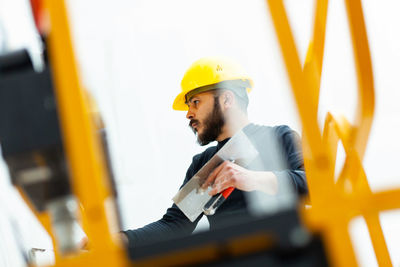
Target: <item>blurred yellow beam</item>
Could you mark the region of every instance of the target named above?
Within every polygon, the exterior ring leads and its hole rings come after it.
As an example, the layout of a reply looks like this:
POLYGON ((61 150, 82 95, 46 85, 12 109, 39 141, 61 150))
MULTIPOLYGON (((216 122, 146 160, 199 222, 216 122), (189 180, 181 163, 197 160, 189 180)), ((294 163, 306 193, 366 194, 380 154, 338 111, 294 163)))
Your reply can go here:
POLYGON ((328 2, 321 0, 316 1, 314 31, 302 73, 300 67, 300 62, 283 3, 282 1, 268 0, 268 3, 295 98, 303 126, 303 142, 305 163, 312 207, 309 213, 316 228, 323 232, 329 252, 331 262, 337 266, 352 266, 357 264, 348 231, 348 222, 359 213, 365 216, 379 264, 385 266, 390 265, 390 259, 379 220, 379 212, 368 212, 362 209, 358 196, 373 196, 362 166, 362 162, 372 122, 374 107, 374 91, 371 61, 361 5, 359 0, 346 0, 347 14, 349 19, 359 85, 356 124, 352 125, 343 117, 335 118, 329 113, 325 122, 323 135, 319 132, 317 116, 323 58, 327 10, 328 2), (337 148, 339 140, 343 143, 347 157, 337 185, 335 185, 334 173, 337 148), (346 205, 347 200, 353 201, 346 205))
MULTIPOLYGON (((325 129, 332 133, 328 133, 329 136, 338 135, 335 139, 336 142, 336 147, 332 147, 333 151, 337 150, 337 140, 341 140, 346 154, 347 156, 346 161, 338 180, 336 187, 339 187, 339 193, 352 196, 351 202, 357 206, 359 206, 360 215, 364 216, 376 256, 378 262, 380 266, 390 266, 391 264, 390 256, 387 248, 379 218, 379 211, 373 211, 366 207, 362 207, 362 203, 365 203, 358 196, 372 196, 372 192, 368 184, 367 178, 363 168, 362 163, 351 143, 350 138, 352 131, 352 127, 345 117, 341 116, 337 118, 331 114, 329 112, 325 123, 331 125, 332 127, 325 129)), ((355 211, 358 208, 354 208, 355 211)), ((330 144, 334 146, 335 144, 330 144)))
MULTIPOLYGON (((309 86, 312 93, 311 96, 315 98, 308 100, 312 103, 316 103, 316 109, 318 110, 320 88, 320 84, 323 60, 325 40, 326 23, 328 0, 317 0, 315 3, 314 26, 313 31, 313 35, 309 45, 305 61, 303 67, 303 74, 310 83, 309 86)), ((315 159, 311 157, 311 148, 307 138, 302 138, 302 146, 305 157, 304 160, 305 169, 307 173, 312 173, 315 159)), ((334 161, 327 159, 324 161, 332 163, 325 167, 328 175, 334 170, 334 161)), ((312 186, 316 183, 311 177, 309 184, 312 186)), ((311 200, 317 198, 313 192, 311 195, 311 200)), ((326 144, 322 144, 323 148, 326 144)), ((303 136, 305 135, 303 129, 303 136)))
MULTIPOLYGON (((313 99, 309 99, 309 102, 315 103, 317 111, 319 100, 320 84, 324 51, 326 23, 328 0, 319 0, 315 2, 315 7, 314 22, 313 35, 309 45, 303 68, 303 74, 310 83, 309 87, 312 94, 307 97, 313 97, 313 99)), ((303 138, 302 143, 305 169, 307 173, 312 173, 315 158, 312 158, 311 153, 311 145, 308 143, 310 139, 303 138)), ((329 173, 334 166, 326 166, 326 171, 329 173)), ((315 183, 311 177, 309 184, 313 184, 315 183)), ((313 192, 311 195, 311 200, 316 197, 313 192)), ((327 162, 332 162, 332 160, 324 160, 327 162)), ((303 131, 303 136, 305 135, 304 130, 303 131)), ((313 115, 317 117, 317 114, 313 115)))
POLYGON ((325 41, 326 23, 328 7, 328 0, 316 0, 315 3, 315 9, 314 20, 313 35, 309 45, 306 58, 304 64, 303 69, 304 75, 309 77, 308 79, 310 83, 313 83, 312 88, 313 94, 311 95, 316 98, 309 100, 318 106, 320 89, 320 84, 324 52, 325 41))
POLYGON ((269 0, 268 3, 271 11, 271 15, 273 20, 283 56, 289 76, 290 81, 298 108, 306 137, 310 144, 312 157, 315 158, 322 154, 321 147, 321 134, 316 120, 317 114, 317 101, 310 101, 316 99, 314 90, 309 85, 309 81, 304 77, 303 72, 302 65, 299 58, 294 40, 289 24, 286 13, 284 9, 282 1, 275 1, 269 0))
POLYGON ((362 8, 361 1, 359 0, 345 0, 352 41, 358 81, 358 90, 359 100, 356 111, 356 118, 353 131, 352 142, 354 142, 354 146, 360 158, 363 159, 373 119, 375 102, 374 85, 372 66, 367 35, 362 8))
MULTIPOLYGON (((323 142, 317 119, 319 88, 319 79, 320 73, 317 66, 322 63, 322 51, 318 52, 321 59, 317 61, 317 57, 316 50, 309 50, 308 58, 314 58, 313 62, 309 63, 310 69, 302 69, 294 40, 284 6, 282 1, 274 0, 267 0, 277 35, 293 92, 297 105, 303 127, 303 139, 305 139, 306 146, 304 150, 304 159, 306 163, 307 179, 312 206, 312 209, 309 211, 318 222, 316 225, 319 231, 322 231, 325 244, 328 248, 328 255, 331 263, 337 266, 356 266, 357 263, 347 229, 348 219, 343 217, 335 218, 332 216, 337 213, 336 208, 332 207, 332 203, 336 197, 333 177, 329 177, 332 173, 332 167, 334 159, 331 159, 329 151, 327 147, 323 142)), ((322 12, 325 10, 321 8, 317 11, 322 12)))
POLYGON ((78 69, 75 59, 65 3, 63 0, 47 0, 45 4, 49 15, 51 26, 48 38, 49 57, 52 68, 57 102, 64 144, 69 166, 72 187, 75 194, 84 207, 87 223, 84 229, 90 240, 91 251, 74 257, 63 257, 56 266, 127 266, 127 257, 121 247, 114 242, 111 235, 111 225, 118 225, 112 220, 116 220, 115 211, 110 208, 113 200, 109 191, 110 186, 106 171, 102 148, 95 129, 80 81, 78 69))
MULTIPOLYGON (((314 208, 322 208, 325 196, 333 192, 329 189, 333 187, 333 183, 331 179, 325 180, 319 179, 328 175, 332 160, 329 159, 322 142, 322 138, 317 119, 319 88, 319 84, 315 81, 316 71, 318 67, 318 62, 322 62, 322 57, 318 60, 318 56, 312 56, 316 51, 320 51, 317 47, 309 49, 309 58, 310 60, 304 73, 300 61, 285 9, 282 1, 274 0, 267 0, 268 4, 286 67, 303 128, 303 152, 307 175, 307 180, 311 202, 314 208)), ((321 37, 322 32, 315 29, 315 36, 321 37)), ((323 42, 316 40, 316 44, 323 47, 323 42)), ((319 8, 318 11, 323 12, 324 8, 319 8)), ((323 55, 320 52, 319 56, 323 55)), ((316 18, 320 16, 316 15, 316 18)))
POLYGON ((360 196, 360 198, 359 202, 362 203, 364 209, 366 210, 378 212, 379 211, 387 211, 396 209, 400 209, 400 188, 395 188, 397 189, 392 189, 380 192, 376 192, 371 196, 360 196))

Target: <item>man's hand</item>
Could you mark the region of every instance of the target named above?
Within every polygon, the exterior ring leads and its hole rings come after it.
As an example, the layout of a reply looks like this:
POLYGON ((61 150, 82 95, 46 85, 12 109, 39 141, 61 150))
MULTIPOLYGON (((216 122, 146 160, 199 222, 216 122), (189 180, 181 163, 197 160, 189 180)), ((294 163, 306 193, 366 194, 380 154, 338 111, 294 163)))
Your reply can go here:
POLYGON ((277 178, 274 173, 270 172, 260 172, 248 170, 236 164, 229 161, 225 161, 214 170, 209 176, 202 186, 202 189, 207 189, 208 186, 212 186, 212 190, 208 193, 211 195, 214 195, 221 192, 227 188, 232 187, 245 191, 252 191, 257 190, 265 192, 269 194, 277 194, 278 187, 277 178))
POLYGON ((117 233, 113 236, 120 241, 124 246, 128 246, 129 242, 128 238, 124 233, 120 232, 117 233))
POLYGON ((85 237, 82 237, 80 241, 78 243, 78 245, 77 245, 80 250, 89 250, 89 240, 87 236, 83 236, 85 237))

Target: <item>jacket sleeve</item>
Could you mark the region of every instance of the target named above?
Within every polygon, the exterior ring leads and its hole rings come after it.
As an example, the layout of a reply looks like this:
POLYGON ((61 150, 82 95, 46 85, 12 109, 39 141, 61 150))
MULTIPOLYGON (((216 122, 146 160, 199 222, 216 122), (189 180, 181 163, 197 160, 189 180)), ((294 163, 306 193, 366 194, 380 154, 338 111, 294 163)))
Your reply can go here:
POLYGON ((295 189, 299 195, 303 195, 308 194, 308 190, 307 186, 302 153, 300 136, 296 132, 292 130, 287 126, 277 126, 276 129, 277 137, 281 140, 283 149, 283 153, 286 158, 287 166, 286 170, 274 172, 278 177, 278 180, 286 179, 282 176, 289 177, 295 189))
MULTIPOLYGON (((163 217, 159 220, 155 222, 149 224, 143 227, 134 230, 130 230, 122 231, 128 238, 129 242, 129 250, 130 250, 137 246, 149 244, 172 238, 174 237, 188 235, 192 233, 201 217, 200 215, 196 221, 192 223, 174 203, 166 212, 163 217)), ((194 170, 194 160, 188 170, 184 182, 181 187, 186 184, 193 175, 194 170)))

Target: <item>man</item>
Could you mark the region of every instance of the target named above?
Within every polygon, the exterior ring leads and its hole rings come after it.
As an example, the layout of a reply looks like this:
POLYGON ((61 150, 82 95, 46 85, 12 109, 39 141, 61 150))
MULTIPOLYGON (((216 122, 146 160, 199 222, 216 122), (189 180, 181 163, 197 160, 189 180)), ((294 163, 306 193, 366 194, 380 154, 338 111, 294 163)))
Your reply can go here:
MULTIPOLYGON (((226 217, 241 214, 247 209, 243 191, 261 191, 273 196, 277 193, 283 180, 287 178, 299 194, 307 193, 302 156, 298 146, 299 140, 298 135, 286 126, 271 127, 254 125, 250 123, 247 114, 248 97, 247 93, 252 89, 252 82, 241 67, 236 64, 225 59, 215 58, 202 58, 194 63, 186 72, 181 83, 182 90, 173 103, 173 110, 187 110, 186 117, 189 121, 189 125, 197 136, 198 143, 203 146, 217 140, 217 146, 210 147, 200 154, 194 156, 182 186, 187 183, 208 160, 237 132, 242 129, 253 143, 260 154, 258 164, 244 168, 227 161, 218 166, 209 176, 202 187, 213 186, 209 194, 214 195, 230 187, 236 188, 226 201, 221 205, 213 216, 208 216, 211 229, 218 226, 226 217), (287 163, 284 168, 270 166, 271 159, 280 156, 275 153, 271 153, 271 142, 266 140, 272 138, 278 143, 282 150, 284 159, 287 163)), ((130 249, 138 245, 154 242, 178 235, 187 235, 193 232, 201 216, 193 223, 187 218, 175 204, 167 210, 162 219, 135 230, 129 230, 123 232, 129 242, 130 249)))

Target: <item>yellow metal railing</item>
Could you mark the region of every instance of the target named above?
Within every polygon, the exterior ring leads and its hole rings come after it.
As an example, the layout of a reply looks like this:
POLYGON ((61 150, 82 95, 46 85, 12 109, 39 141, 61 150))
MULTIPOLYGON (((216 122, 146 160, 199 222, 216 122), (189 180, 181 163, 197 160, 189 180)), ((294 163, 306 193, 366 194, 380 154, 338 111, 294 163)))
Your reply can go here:
POLYGON ((303 150, 312 207, 308 211, 304 211, 305 220, 311 228, 321 233, 327 249, 330 262, 335 266, 358 266, 349 233, 349 223, 355 216, 364 216, 379 266, 391 266, 391 262, 379 219, 379 212, 384 210, 400 208, 400 190, 372 193, 366 175, 362 166, 362 160, 365 152, 374 114, 374 85, 371 60, 362 8, 360 0, 345 0, 350 29, 358 78, 358 92, 359 100, 356 110, 356 117, 353 126, 344 116, 334 116, 328 112, 322 134, 319 129, 317 118, 318 105, 323 56, 328 0, 317 0, 316 4, 313 36, 309 48, 305 64, 302 68, 284 6, 282 0, 267 0, 268 3, 299 112, 301 121, 303 125, 303 150), (339 140, 343 145, 346 156, 344 165, 335 183, 335 163, 339 140))
POLYGON ((95 130, 95 125, 90 115, 89 104, 81 85, 72 44, 65 1, 61 0, 46 0, 45 5, 48 12, 51 26, 48 38, 49 56, 53 71, 55 91, 63 136, 64 145, 68 161, 73 192, 83 206, 85 211, 84 229, 90 241, 90 251, 86 253, 81 253, 71 257, 60 257, 58 247, 55 248, 56 260, 56 266, 126 266, 130 263, 124 249, 114 241, 111 235, 111 225, 118 225, 112 222, 116 218, 112 203, 113 199, 110 193, 110 187, 100 142, 95 130))

